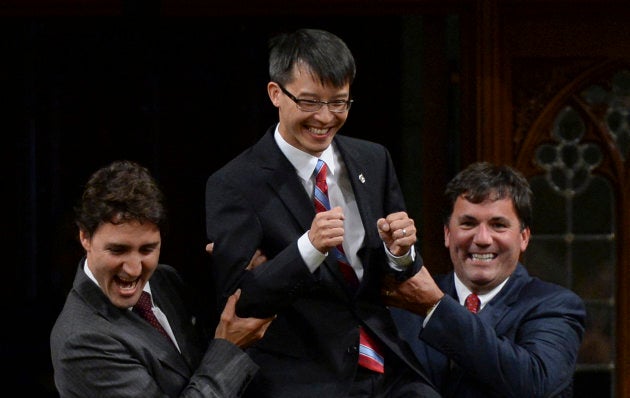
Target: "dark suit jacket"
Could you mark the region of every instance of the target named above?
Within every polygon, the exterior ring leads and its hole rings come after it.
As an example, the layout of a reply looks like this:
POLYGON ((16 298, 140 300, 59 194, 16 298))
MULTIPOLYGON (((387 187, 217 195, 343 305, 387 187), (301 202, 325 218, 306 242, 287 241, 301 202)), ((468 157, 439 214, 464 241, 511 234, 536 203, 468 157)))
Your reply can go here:
MULTIPOLYGON (((364 325, 386 345, 385 362, 386 373, 392 371, 402 375, 411 366, 422 379, 419 366, 408 346, 398 338, 397 331, 388 309, 381 302, 379 291, 382 279, 388 270, 383 243, 378 234, 376 220, 390 213, 406 209, 389 152, 382 145, 339 135, 334 140, 347 168, 366 235, 359 254, 365 270, 361 285, 355 295, 349 291, 334 258, 331 254, 314 274, 309 271, 298 251, 297 240, 310 226, 315 214, 313 203, 288 159, 283 155, 273 138, 274 125, 259 141, 208 178, 206 189, 206 217, 208 238, 215 243, 211 268, 223 300, 237 287, 243 288, 237 311, 242 316, 263 316, 278 315, 263 338, 248 352, 262 368, 248 389, 253 397, 342 397, 347 394, 357 369, 359 325, 364 325), (257 247, 271 260, 251 271, 244 270, 257 247)), ((418 256, 411 273, 420 268, 421 260, 418 256)), ((418 387, 416 396, 422 396, 423 385, 418 387)))
POLYGON ((403 335, 411 342, 415 352, 444 396, 461 398, 472 397, 480 398, 497 397, 554 397, 570 389, 578 352, 584 332, 586 312, 583 301, 569 289, 530 276, 520 263, 502 290, 476 315, 469 312, 458 301, 452 273, 435 279, 446 294, 423 330, 422 325, 424 318, 398 309, 392 311, 403 335))
POLYGON ((50 341, 55 383, 61 397, 238 397, 257 370, 257 365, 239 348, 226 340, 213 339, 207 352, 208 343, 197 323, 195 324, 184 298, 186 294, 181 280, 173 268, 166 265, 159 265, 150 281, 154 301, 166 315, 179 345, 181 352, 146 321, 132 311, 115 307, 92 280, 84 273, 82 260, 66 302, 51 332, 50 341))

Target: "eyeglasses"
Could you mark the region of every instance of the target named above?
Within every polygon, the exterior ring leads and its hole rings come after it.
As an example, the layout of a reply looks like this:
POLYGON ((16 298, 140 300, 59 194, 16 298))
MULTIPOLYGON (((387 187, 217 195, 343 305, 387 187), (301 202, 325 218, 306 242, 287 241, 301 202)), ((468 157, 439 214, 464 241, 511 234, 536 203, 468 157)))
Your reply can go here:
POLYGON ((350 108, 354 100, 338 100, 328 101, 304 99, 299 99, 285 89, 281 84, 277 83, 280 88, 284 94, 296 103, 298 109, 305 112, 315 112, 321 109, 324 104, 327 105, 329 111, 335 113, 340 113, 347 112, 350 108))

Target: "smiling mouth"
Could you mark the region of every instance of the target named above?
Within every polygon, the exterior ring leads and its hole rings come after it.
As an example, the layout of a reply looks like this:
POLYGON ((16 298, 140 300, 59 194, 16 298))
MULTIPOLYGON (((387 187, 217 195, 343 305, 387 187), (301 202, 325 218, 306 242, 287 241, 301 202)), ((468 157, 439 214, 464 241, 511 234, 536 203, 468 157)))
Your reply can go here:
POLYGON ((135 279, 131 281, 127 281, 119 277, 115 277, 116 283, 118 285, 120 289, 125 290, 131 290, 135 289, 138 283, 139 279, 135 279))
POLYGON ((495 257, 496 259, 496 254, 490 253, 471 253, 469 257, 473 260, 476 261, 483 261, 487 262, 492 261, 495 257))
POLYGON ((318 129, 313 127, 309 127, 308 129, 310 133, 316 135, 320 135, 322 136, 327 134, 328 133, 328 129, 318 129))

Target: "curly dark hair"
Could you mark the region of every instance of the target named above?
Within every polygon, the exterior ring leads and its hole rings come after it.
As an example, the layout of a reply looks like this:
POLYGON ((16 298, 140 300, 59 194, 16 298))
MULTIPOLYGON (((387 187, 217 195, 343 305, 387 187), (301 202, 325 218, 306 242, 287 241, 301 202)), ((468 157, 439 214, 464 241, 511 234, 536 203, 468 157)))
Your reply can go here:
POLYGON ((146 168, 132 161, 124 160, 118 160, 98 170, 89 178, 79 202, 75 207, 75 222, 79 229, 91 237, 99 226, 104 223, 110 223, 117 224, 131 221, 150 222, 158 226, 162 234, 166 231, 167 221, 164 196, 157 182, 146 168))

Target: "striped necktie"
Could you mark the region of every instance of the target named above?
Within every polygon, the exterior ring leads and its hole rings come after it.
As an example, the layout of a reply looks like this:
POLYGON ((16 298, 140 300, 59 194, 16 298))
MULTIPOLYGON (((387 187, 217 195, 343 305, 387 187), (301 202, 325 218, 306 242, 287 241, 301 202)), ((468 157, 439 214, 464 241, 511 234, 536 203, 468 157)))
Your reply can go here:
MULTIPOLYGON (((367 332, 363 327, 360 327, 359 365, 379 373, 384 373, 384 359, 381 353, 378 342, 371 336, 367 332)), ((327 165, 323 160, 319 159, 314 172, 315 177, 314 198, 314 203, 316 212, 328 211, 331 208, 328 196, 328 188, 326 180, 327 170, 327 165)), ((330 250, 337 260, 341 271, 346 281, 355 291, 359 284, 358 279, 354 270, 347 259, 342 244, 330 250)))
POLYGON ((152 307, 151 297, 149 293, 143 291, 138 301, 134 307, 133 306, 133 311, 137 313, 149 323, 163 335, 166 337, 172 342, 170 337, 160 323, 153 312, 152 307))

